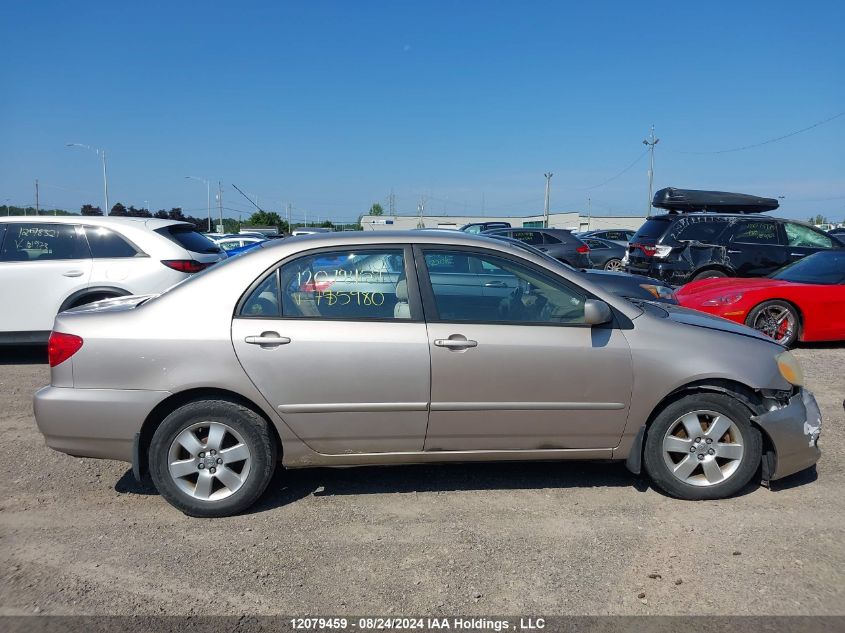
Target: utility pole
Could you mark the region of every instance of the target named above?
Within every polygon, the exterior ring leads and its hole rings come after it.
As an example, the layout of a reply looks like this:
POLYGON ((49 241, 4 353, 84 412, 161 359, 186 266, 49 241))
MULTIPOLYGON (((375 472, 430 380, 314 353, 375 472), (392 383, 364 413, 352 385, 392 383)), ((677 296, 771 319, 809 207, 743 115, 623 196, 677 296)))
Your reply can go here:
POLYGON ((544 210, 544 228, 549 228, 549 219, 550 197, 550 181, 553 175, 552 171, 544 174, 546 181, 545 191, 544 210))
POLYGON ((590 230, 591 218, 591 198, 587 196, 587 230, 590 230))
POLYGON ((110 210, 109 204, 108 187, 107 175, 106 154, 105 150, 92 147, 88 145, 77 143, 66 143, 66 147, 80 147, 88 149, 95 152, 102 160, 103 181, 104 187, 104 196, 105 204, 104 215, 108 215, 110 210))
POLYGON ((292 230, 291 222, 291 218, 292 204, 288 202, 287 207, 287 217, 288 233, 290 234, 292 230))
POLYGON ((418 221, 417 228, 420 229, 425 228, 425 224, 423 219, 425 207, 425 200, 424 196, 420 196, 420 201, 417 208, 418 212, 418 221))
POLYGON ((660 141, 654 135, 654 125, 652 125, 649 138, 642 141, 644 145, 648 146, 650 157, 650 165, 648 175, 649 179, 647 209, 647 217, 650 217, 652 206, 652 196, 654 167, 654 147, 660 141))
POLYGON ((39 183, 37 178, 35 181, 35 198, 36 216, 40 215, 39 206, 39 183))
POLYGON ((223 217, 222 182, 218 181, 218 196, 217 194, 220 220, 220 232, 225 233, 223 217))
POLYGON ((389 205, 388 203, 389 209, 389 215, 395 216, 395 195, 392 187, 388 199, 389 205))
POLYGON ((207 188, 207 201, 208 227, 207 229, 209 233, 212 232, 212 219, 211 208, 210 185, 210 180, 203 178, 196 177, 192 176, 187 176, 184 178, 198 181, 206 184, 207 188))

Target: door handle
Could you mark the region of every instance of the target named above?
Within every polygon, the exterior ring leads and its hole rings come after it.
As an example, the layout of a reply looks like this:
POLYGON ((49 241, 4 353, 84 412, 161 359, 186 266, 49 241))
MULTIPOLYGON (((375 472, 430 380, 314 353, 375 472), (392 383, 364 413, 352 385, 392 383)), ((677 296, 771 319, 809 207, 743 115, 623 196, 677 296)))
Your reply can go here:
POLYGON ((790 253, 790 256, 798 257, 802 257, 806 256, 806 253, 790 253))
POLYGON ((434 342, 435 346, 456 350, 471 348, 477 347, 478 343, 474 340, 458 339, 436 339, 434 342))
POLYGON ((259 345, 264 348, 276 347, 280 345, 289 344, 292 340, 287 337, 282 337, 274 332, 263 332, 260 336, 256 335, 248 336, 244 339, 247 344, 259 345))
POLYGON ((727 250, 727 253, 732 254, 737 254, 742 252, 739 250, 727 250))
POLYGON ((499 281, 492 281, 484 284, 484 287, 491 288, 507 288, 507 284, 505 282, 499 281))
POLYGON ((70 277, 79 277, 83 275, 83 271, 79 270, 70 270, 63 273, 63 276, 70 277))

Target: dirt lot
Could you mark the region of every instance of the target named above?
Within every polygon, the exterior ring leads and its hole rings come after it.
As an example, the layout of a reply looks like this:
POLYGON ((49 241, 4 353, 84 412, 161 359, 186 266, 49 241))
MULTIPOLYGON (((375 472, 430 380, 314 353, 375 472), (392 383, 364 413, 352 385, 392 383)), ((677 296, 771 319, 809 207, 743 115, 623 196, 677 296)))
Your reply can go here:
POLYGON ((136 485, 125 463, 70 458, 45 448, 31 413, 32 391, 48 382, 48 369, 36 356, 17 354, 0 361, 0 589, 0 614, 333 614, 693 614, 845 614, 845 430, 845 347, 823 346, 797 350, 823 411, 822 457, 816 478, 800 474, 780 483, 774 492, 759 488, 727 501, 691 503, 669 499, 628 474, 621 465, 596 464, 468 465, 297 471, 278 478, 252 514, 221 520, 189 519, 171 508, 149 488, 136 485))

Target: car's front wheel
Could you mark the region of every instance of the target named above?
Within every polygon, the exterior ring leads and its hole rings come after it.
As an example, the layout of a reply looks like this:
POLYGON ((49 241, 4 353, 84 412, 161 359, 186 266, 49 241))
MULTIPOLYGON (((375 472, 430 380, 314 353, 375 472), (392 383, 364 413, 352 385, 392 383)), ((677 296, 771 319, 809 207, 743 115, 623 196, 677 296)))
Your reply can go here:
POLYGON ((687 396, 667 406, 654 420, 647 432, 643 454, 645 468, 655 485, 671 496, 692 500, 716 499, 731 496, 746 486, 759 467, 762 453, 762 439, 759 431, 750 420, 750 412, 735 399, 723 394, 701 393, 687 396))
POLYGON ((780 300, 772 300, 761 303, 750 311, 746 320, 746 325, 762 332, 787 348, 793 347, 799 338, 800 328, 800 320, 796 308, 788 302, 780 300))
POLYGON ((624 270, 624 266, 621 259, 613 258, 605 262, 604 269, 610 271, 619 272, 624 270))
POLYGON ((157 489, 168 502, 189 516, 204 517, 220 517, 239 513, 253 504, 265 490, 272 476, 275 462, 275 444, 266 421, 253 411, 239 404, 224 400, 204 400, 187 403, 168 415, 154 433, 149 451, 150 472, 157 489))

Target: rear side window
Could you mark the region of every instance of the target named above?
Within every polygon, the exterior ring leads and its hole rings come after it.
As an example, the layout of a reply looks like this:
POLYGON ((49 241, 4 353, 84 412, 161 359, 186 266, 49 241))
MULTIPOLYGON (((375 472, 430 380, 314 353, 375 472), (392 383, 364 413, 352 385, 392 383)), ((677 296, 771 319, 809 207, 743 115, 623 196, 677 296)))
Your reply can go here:
POLYGON ((647 220, 634 235, 631 241, 636 242, 640 240, 644 240, 655 241, 660 240, 671 224, 670 219, 659 219, 653 218, 647 220))
POLYGON ((834 247, 833 240, 825 234, 805 226, 793 223, 785 223, 785 229, 789 246, 802 247, 824 248, 828 249, 834 247))
POLYGON ((767 221, 749 221, 739 223, 731 241, 737 243, 755 244, 776 245, 780 243, 778 236, 777 226, 775 222, 767 221))
POLYGON ((591 250, 597 250, 610 248, 606 244, 596 239, 585 238, 581 241, 583 241, 589 246, 591 250))
POLYGON ((279 285, 282 315, 289 317, 329 319, 411 319, 411 314, 403 248, 371 250, 341 250, 302 257, 283 265, 279 270, 279 285))
POLYGON ((191 227, 182 225, 174 225, 155 230, 157 232, 191 252, 208 254, 213 253, 219 253, 221 250, 214 242, 191 227))
POLYGON ((86 226, 84 229, 93 258, 123 258, 136 256, 138 253, 135 248, 114 231, 104 227, 98 227, 86 226))
POLYGON ((513 238, 528 244, 537 245, 543 245, 543 237, 541 233, 534 231, 512 231, 511 236, 513 238))
POLYGON ((84 237, 76 225, 66 224, 28 223, 16 223, 8 226, 7 231, 0 254, 0 261, 32 261, 86 259, 91 257, 84 237))
POLYGON ((713 220, 705 220, 703 221, 696 221, 689 223, 684 226, 680 226, 683 221, 679 222, 678 231, 673 233, 673 237, 679 241, 687 241, 691 242, 696 241, 706 243, 714 243, 722 233, 727 225, 726 222, 713 220))

